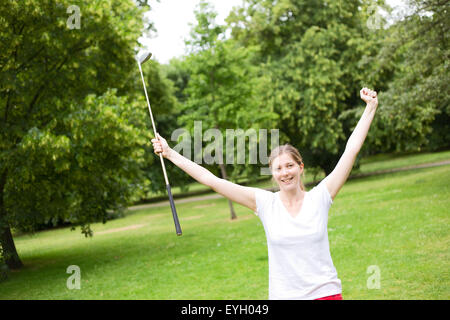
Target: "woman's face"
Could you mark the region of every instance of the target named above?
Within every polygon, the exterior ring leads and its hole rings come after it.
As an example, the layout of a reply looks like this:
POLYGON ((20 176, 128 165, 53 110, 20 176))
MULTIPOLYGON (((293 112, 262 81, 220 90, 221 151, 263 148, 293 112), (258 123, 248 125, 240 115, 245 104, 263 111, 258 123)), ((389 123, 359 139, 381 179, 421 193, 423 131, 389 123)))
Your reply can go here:
POLYGON ((280 190, 289 190, 300 187, 300 177, 303 171, 304 166, 303 164, 299 165, 289 154, 283 153, 275 158, 272 163, 272 174, 274 179, 280 187, 280 190))

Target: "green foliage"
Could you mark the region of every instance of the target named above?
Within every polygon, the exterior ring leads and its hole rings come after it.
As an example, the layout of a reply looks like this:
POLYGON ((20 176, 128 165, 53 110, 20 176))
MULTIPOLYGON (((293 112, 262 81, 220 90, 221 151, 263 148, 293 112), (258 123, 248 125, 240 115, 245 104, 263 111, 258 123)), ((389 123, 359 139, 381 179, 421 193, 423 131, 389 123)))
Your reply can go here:
MULTIPOLYGON (((226 130, 249 129, 249 123, 256 131, 268 118, 276 116, 262 103, 261 94, 266 88, 265 78, 259 73, 253 61, 256 48, 239 46, 235 41, 223 39, 225 28, 215 24, 216 14, 211 6, 206 2, 201 2, 198 11, 196 11, 197 23, 193 28, 191 34, 192 39, 187 42, 193 53, 186 58, 184 65, 189 73, 189 79, 185 88, 186 97, 179 123, 189 130, 192 137, 194 132, 194 121, 201 121, 203 131, 214 128, 220 130, 223 140, 219 141, 214 140, 209 143, 206 148, 212 149, 217 145, 222 144, 222 158, 218 157, 218 161, 225 163, 227 157, 225 144, 226 130)), ((249 165, 249 157, 247 156, 246 165, 234 165, 232 175, 233 179, 243 174, 249 178, 255 178, 259 173, 255 165, 249 165)))
POLYGON ((42 129, 32 127, 16 147, 9 160, 15 164, 14 168, 10 168, 8 180, 5 189, 5 205, 10 226, 27 231, 32 231, 35 225, 51 219, 63 219, 77 225, 81 225, 83 233, 90 234, 89 223, 95 221, 106 221, 108 210, 117 210, 126 205, 135 185, 140 181, 140 169, 143 159, 142 145, 148 144, 148 134, 131 124, 133 119, 144 118, 144 109, 140 109, 134 104, 128 103, 125 98, 117 98, 113 89, 100 97, 88 95, 81 106, 75 103, 69 106, 63 114, 42 129))
MULTIPOLYGON (((181 113, 181 107, 177 97, 180 92, 173 81, 169 77, 168 67, 164 65, 160 65, 157 61, 151 60, 142 66, 145 81, 155 123, 158 133, 169 140, 172 133, 179 127, 178 118, 181 113)), ((146 200, 150 194, 159 193, 166 194, 166 187, 159 158, 155 153, 151 145, 144 145, 144 156, 145 160, 142 169, 144 172, 144 180, 140 186, 139 191, 133 197, 134 201, 146 200)), ((138 68, 136 66, 137 73, 133 75, 129 90, 127 94, 130 100, 139 101, 139 105, 144 111, 139 119, 136 118, 136 125, 146 129, 150 137, 153 137, 153 130, 141 79, 138 68)), ((172 187, 178 186, 183 187, 193 180, 182 171, 175 167, 167 160, 165 163, 168 176, 172 187)))
POLYGON ((120 1, 120 8, 117 1, 33 1, 3 1, 0 7, 0 28, 1 32, 0 67, 2 74, 0 78, 0 143, 2 170, 7 166, 13 166, 8 160, 8 151, 13 149, 32 128, 42 129, 62 113, 72 101, 82 101, 86 95, 92 93, 101 94, 111 87, 121 88, 131 68, 135 69, 134 53, 133 49, 142 27, 142 22, 135 17, 141 17, 142 11, 134 5, 132 1, 120 1), (80 29, 69 29, 66 24, 69 15, 65 12, 70 5, 78 5, 82 14, 80 29))
POLYGON ((189 71, 186 64, 183 60, 177 58, 173 58, 168 65, 163 65, 163 71, 167 78, 173 83, 175 96, 177 98, 177 102, 182 103, 186 102, 187 96, 185 90, 189 81, 190 76, 189 71))
MULTIPOLYGON (((7 0, 0 3, 0 35, 2 39, 0 50, 0 198, 0 235, 11 227, 23 230, 33 230, 38 223, 61 218, 82 226, 82 233, 90 235, 89 222, 105 220, 107 210, 115 210, 125 205, 140 171, 142 152, 137 146, 147 143, 141 130, 129 121, 140 112, 131 109, 137 105, 115 96, 120 90, 126 87, 131 70, 135 71, 134 48, 143 28, 142 14, 143 10, 132 1, 78 1, 35 0, 19 1, 7 0), (71 14, 67 9, 72 5, 78 6, 80 15, 80 29, 69 28, 68 24, 71 14), (119 89, 107 92, 110 87, 119 89)), ((2 249, 15 247, 9 243, 7 247, 2 236, 2 249)), ((3 252, 4 257, 14 257, 15 252, 3 252)))
POLYGON ((205 51, 203 50, 213 49, 216 43, 220 38, 225 30, 224 26, 216 25, 215 19, 217 16, 217 12, 215 12, 214 6, 210 4, 207 0, 201 0, 197 6, 194 12, 197 22, 196 24, 191 25, 190 39, 185 42, 188 47, 192 52, 205 51))
POLYGON ((303 1, 285 0, 276 2, 251 0, 245 8, 237 10, 227 19, 232 28, 232 34, 243 45, 257 45, 261 48, 259 60, 272 83, 266 94, 273 98, 265 100, 270 104, 271 109, 279 115, 279 119, 274 125, 283 132, 283 139, 299 148, 308 166, 320 166, 328 173, 333 169, 357 120, 342 119, 346 111, 363 107, 358 94, 363 84, 371 86, 363 81, 364 69, 360 67, 359 62, 365 50, 372 43, 364 23, 366 19, 365 10, 359 10, 360 2, 355 0, 330 2, 326 1, 303 1))
POLYGON ((134 5, 132 1, 116 1, 47 1, 3 1, 0 7, 2 47, 0 51, 0 63, 2 71, 0 96, 1 102, 0 108, 2 119, 6 126, 6 131, 14 131, 15 135, 4 140, 15 141, 37 123, 48 123, 55 113, 64 108, 64 102, 75 100, 81 101, 87 93, 95 93, 100 94, 110 87, 120 88, 124 83, 124 77, 135 65, 133 48, 142 28, 142 23, 138 18, 143 12, 134 5), (80 29, 69 29, 66 24, 69 14, 65 12, 70 5, 78 5, 82 16, 80 29))
MULTIPOLYGON (((198 120, 214 122, 221 112, 213 106, 227 100, 220 88, 226 88, 227 92, 245 92, 245 88, 231 91, 227 86, 232 76, 220 76, 220 67, 227 68, 231 75, 233 67, 246 71, 247 82, 253 90, 251 103, 243 103, 250 108, 237 107, 222 125, 228 128, 235 128, 232 123, 241 110, 250 115, 252 127, 279 128, 281 132, 281 143, 290 142, 299 148, 308 167, 317 166, 329 173, 334 167, 345 147, 346 142, 363 112, 364 103, 359 98, 359 90, 364 86, 373 88, 379 92, 380 105, 361 154, 372 154, 382 151, 404 151, 445 148, 449 142, 448 48, 448 1, 414 0, 409 3, 416 8, 413 14, 387 28, 383 28, 385 20, 379 18, 379 28, 374 28, 372 23, 378 7, 388 12, 392 9, 382 1, 321 1, 283 0, 274 2, 266 0, 247 0, 243 6, 235 8, 227 19, 232 38, 225 40, 225 27, 216 25, 214 21, 216 14, 208 2, 202 2, 197 13, 198 24, 193 26, 190 41, 191 55, 183 62, 177 61, 172 68, 172 78, 177 84, 177 96, 184 105, 186 124, 198 120), (239 58, 238 51, 248 53, 248 59, 239 58), (257 117, 248 110, 259 110, 257 117), (233 59, 220 58, 221 53, 233 59)), ((247 95, 238 94, 232 98, 235 105, 247 95)), ((220 111, 230 111, 223 102, 220 111)), ((235 89, 239 81, 234 78, 235 89)))
POLYGON ((450 19, 448 13, 450 6, 448 1, 422 1, 411 1, 415 9, 414 13, 391 27, 383 41, 379 41, 382 48, 374 60, 378 60, 377 71, 390 73, 390 78, 385 92, 380 95, 380 102, 382 107, 374 122, 375 134, 368 139, 376 146, 374 151, 382 151, 393 150, 398 151, 433 150, 448 147, 450 139, 450 99, 449 34, 450 19))

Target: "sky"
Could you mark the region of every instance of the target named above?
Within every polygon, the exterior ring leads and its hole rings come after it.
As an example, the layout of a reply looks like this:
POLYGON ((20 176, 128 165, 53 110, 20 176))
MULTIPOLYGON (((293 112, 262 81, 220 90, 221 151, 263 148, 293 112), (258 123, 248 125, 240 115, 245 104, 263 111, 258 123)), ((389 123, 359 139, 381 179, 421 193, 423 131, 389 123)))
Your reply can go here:
MULTIPOLYGON (((185 50, 184 39, 189 38, 189 33, 191 28, 188 23, 195 23, 194 9, 201 0, 160 0, 160 2, 154 1, 149 1, 153 9, 146 14, 146 18, 153 22, 157 30, 156 34, 152 38, 142 37, 139 40, 141 44, 154 54, 152 58, 163 64, 168 63, 172 57, 179 57, 185 54, 185 50)), ((215 22, 219 24, 224 24, 224 20, 234 6, 241 6, 244 0, 210 0, 209 2, 213 5, 218 15, 215 22)), ((401 7, 404 0, 386 0, 392 7, 401 7)))
MULTIPOLYGON (((161 63, 168 63, 171 58, 181 56, 185 54, 185 50, 184 39, 188 39, 191 28, 188 23, 195 23, 194 9, 201 0, 161 0, 159 2, 155 1, 149 1, 153 9, 145 15, 150 21, 154 22, 157 32, 157 36, 152 38, 147 38, 141 37, 139 41, 154 55, 151 57, 161 63)), ((209 2, 213 5, 218 15, 216 19, 216 24, 224 24, 224 19, 227 17, 233 6, 240 6, 244 0, 210 0, 209 2)))

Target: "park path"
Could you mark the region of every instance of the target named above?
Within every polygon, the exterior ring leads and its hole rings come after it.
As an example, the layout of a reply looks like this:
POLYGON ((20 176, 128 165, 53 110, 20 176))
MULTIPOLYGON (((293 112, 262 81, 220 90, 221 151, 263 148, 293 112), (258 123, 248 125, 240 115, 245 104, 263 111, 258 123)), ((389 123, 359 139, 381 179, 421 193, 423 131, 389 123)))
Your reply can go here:
MULTIPOLYGON (((389 173, 411 170, 416 169, 427 168, 439 166, 450 165, 450 160, 438 161, 440 162, 426 163, 417 165, 413 165, 399 168, 382 170, 372 172, 353 175, 348 178, 348 180, 389 173)), ((176 204, 186 203, 214 199, 223 198, 223 196, 217 193, 209 195, 195 196, 187 198, 174 200, 176 204)), ((128 210, 132 211, 137 210, 149 208, 161 207, 170 205, 170 201, 162 201, 155 203, 147 204, 143 204, 129 207, 128 210)), ((278 188, 269 188, 265 190, 274 191, 278 191, 278 188)), ((318 181, 312 183, 312 185, 316 184, 318 181)))

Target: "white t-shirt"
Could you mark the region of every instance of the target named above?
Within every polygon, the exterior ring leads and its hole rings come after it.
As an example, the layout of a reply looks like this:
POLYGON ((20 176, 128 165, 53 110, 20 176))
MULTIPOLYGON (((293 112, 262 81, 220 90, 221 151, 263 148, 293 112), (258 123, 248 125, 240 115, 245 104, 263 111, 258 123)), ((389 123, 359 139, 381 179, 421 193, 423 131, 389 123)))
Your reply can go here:
POLYGON ((314 299, 342 293, 341 281, 337 278, 337 273, 331 258, 327 231, 328 211, 333 201, 323 179, 315 188, 306 193, 299 213, 294 219, 289 213, 281 201, 279 194, 261 189, 255 189, 255 195, 257 209, 256 213, 261 220, 265 230, 267 240, 269 264, 269 299, 276 300, 314 299))

